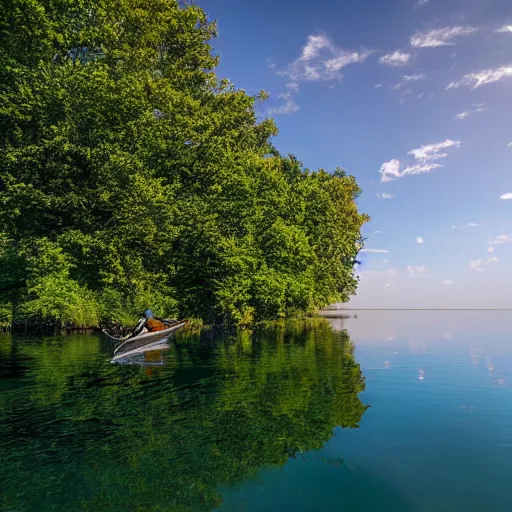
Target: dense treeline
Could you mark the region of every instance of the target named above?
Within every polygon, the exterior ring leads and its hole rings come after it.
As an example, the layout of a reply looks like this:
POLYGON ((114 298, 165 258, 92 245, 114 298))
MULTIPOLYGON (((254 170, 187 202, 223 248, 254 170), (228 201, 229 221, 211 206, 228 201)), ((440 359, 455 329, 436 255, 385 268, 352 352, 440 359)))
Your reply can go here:
POLYGON ((157 314, 199 317, 208 323, 228 322, 237 324, 288 315, 293 311, 310 311, 331 302, 347 300, 356 288, 353 265, 366 216, 359 214, 355 200, 360 191, 354 179, 343 172, 308 171, 293 156, 281 157, 270 141, 278 133, 272 120, 257 121, 254 104, 266 98, 263 92, 253 98, 215 75, 216 59, 208 42, 215 36, 215 28, 201 9, 169 0, 80 0, 70 3, 57 0, 15 0, 4 4, 0 13, 0 265, 0 322, 48 322, 92 325, 112 320, 128 324, 139 311, 151 306, 157 314))

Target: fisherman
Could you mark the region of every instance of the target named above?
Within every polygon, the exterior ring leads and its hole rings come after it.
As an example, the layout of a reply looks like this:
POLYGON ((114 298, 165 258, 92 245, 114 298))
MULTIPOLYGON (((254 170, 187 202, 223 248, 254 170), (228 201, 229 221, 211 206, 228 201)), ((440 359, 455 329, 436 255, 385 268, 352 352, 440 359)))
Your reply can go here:
POLYGON ((152 311, 148 308, 144 313, 142 318, 138 322, 135 327, 130 337, 134 337, 148 332, 155 332, 163 330, 168 328, 172 326, 174 322, 170 320, 154 317, 152 311))

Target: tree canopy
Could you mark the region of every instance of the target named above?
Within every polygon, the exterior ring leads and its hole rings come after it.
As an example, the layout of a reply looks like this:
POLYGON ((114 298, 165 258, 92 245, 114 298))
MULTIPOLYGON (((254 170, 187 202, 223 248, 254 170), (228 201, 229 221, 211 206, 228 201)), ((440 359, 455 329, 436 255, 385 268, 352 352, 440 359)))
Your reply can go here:
POLYGON ((40 321, 93 326, 102 321, 132 321, 132 315, 150 306, 157 314, 200 318, 209 323, 244 323, 289 315, 291 311, 310 311, 335 301, 346 301, 357 288, 353 265, 361 239, 360 228, 369 218, 359 212, 355 201, 360 191, 355 179, 339 169, 333 173, 305 169, 295 157, 280 155, 271 142, 277 131, 274 120, 257 118, 256 103, 266 98, 264 91, 254 97, 214 74, 218 60, 209 44, 217 29, 198 6, 184 6, 173 0, 77 0, 15 0, 3 3, 0 12, 0 266, 0 322, 40 321))

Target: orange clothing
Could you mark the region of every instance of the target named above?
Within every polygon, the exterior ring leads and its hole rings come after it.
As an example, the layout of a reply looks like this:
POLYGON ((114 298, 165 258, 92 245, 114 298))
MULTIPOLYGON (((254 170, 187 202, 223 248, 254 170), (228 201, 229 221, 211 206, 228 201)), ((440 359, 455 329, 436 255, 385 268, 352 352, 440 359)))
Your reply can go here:
POLYGON ((151 317, 147 319, 146 324, 147 327, 149 332, 154 332, 163 330, 167 328, 166 324, 154 318, 151 317))

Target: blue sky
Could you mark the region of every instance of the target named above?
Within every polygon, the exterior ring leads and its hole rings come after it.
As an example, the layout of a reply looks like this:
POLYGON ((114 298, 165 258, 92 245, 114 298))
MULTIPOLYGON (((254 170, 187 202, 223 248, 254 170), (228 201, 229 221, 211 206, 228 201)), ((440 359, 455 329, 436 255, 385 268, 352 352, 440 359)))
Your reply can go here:
POLYGON ((372 216, 372 222, 363 228, 367 239, 360 269, 361 283, 357 296, 350 303, 352 307, 512 308, 512 2, 505 0, 362 0, 356 2, 263 0, 245 4, 231 0, 202 0, 200 4, 212 19, 218 20, 219 36, 212 44, 222 60, 218 72, 251 94, 263 89, 272 96, 260 107, 262 116, 274 117, 281 132, 274 142, 281 152, 295 154, 308 168, 334 170, 338 165, 357 178, 364 192, 359 200, 360 209, 372 216))

